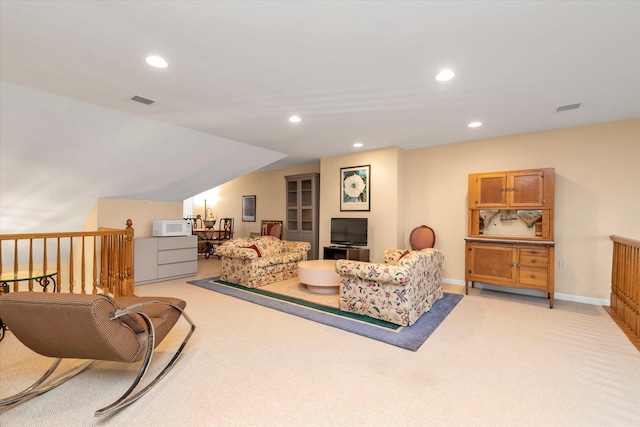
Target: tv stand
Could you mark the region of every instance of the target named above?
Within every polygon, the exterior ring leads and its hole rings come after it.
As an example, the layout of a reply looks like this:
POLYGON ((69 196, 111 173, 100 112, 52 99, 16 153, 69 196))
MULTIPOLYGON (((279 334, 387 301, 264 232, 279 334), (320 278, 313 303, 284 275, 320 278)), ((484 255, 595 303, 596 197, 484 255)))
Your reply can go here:
POLYGON ((344 259, 369 262, 369 249, 364 248, 337 246, 325 246, 324 249, 323 259, 344 259))

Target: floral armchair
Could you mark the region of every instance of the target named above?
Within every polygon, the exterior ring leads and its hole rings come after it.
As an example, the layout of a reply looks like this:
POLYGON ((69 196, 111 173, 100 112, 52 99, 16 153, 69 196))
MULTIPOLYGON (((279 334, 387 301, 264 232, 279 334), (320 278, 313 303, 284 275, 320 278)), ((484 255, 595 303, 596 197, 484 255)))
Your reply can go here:
POLYGON ((253 288, 275 282, 297 277, 298 263, 307 260, 307 254, 311 247, 310 243, 298 241, 284 241, 272 236, 258 236, 254 238, 237 238, 226 242, 219 247, 216 253, 221 259, 221 265, 222 269, 221 280, 253 288))
POLYGON ((439 250, 430 248, 417 251, 406 251, 398 249, 389 249, 385 251, 382 264, 348 260, 337 260, 335 270, 341 277, 339 300, 339 309, 380 319, 400 325, 409 326, 415 323, 423 313, 429 311, 433 304, 443 297, 441 282, 441 269, 445 258, 439 250))

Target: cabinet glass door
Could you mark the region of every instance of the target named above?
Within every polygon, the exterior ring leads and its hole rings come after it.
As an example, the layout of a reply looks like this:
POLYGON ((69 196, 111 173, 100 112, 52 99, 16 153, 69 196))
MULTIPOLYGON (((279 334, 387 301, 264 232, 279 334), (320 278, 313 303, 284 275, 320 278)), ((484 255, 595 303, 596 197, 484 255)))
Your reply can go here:
POLYGON ((299 217, 298 212, 298 181, 287 181, 287 222, 286 224, 287 230, 293 232, 298 231, 298 221, 299 217))
POLYGON ((312 190, 312 182, 309 178, 308 180, 301 180, 301 206, 307 207, 311 207, 313 203, 312 198, 313 195, 312 190))

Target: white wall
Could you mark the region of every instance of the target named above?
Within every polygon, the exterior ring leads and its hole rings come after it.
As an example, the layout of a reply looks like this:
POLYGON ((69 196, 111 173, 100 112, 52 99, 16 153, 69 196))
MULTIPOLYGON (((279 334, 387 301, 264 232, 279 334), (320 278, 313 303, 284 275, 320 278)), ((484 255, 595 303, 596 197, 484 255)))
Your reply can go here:
POLYGON ((98 198, 109 198, 179 202, 199 192, 261 168, 286 156, 280 153, 109 109, 5 82, 0 82, 0 233, 18 233, 79 230, 98 198))

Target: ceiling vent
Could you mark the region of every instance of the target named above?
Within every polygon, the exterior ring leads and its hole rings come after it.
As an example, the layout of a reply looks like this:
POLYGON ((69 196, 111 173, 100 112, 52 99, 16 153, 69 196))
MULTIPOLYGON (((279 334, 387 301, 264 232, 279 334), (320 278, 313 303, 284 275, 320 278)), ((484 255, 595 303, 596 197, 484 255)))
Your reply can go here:
POLYGON ((154 103, 155 101, 142 97, 136 95, 131 98, 132 101, 138 102, 146 105, 150 105, 154 103))
POLYGON ((577 103, 575 104, 571 104, 557 107, 557 108, 556 112, 560 112, 565 111, 577 109, 581 106, 581 103, 577 103))

